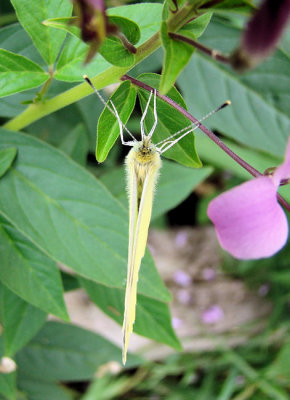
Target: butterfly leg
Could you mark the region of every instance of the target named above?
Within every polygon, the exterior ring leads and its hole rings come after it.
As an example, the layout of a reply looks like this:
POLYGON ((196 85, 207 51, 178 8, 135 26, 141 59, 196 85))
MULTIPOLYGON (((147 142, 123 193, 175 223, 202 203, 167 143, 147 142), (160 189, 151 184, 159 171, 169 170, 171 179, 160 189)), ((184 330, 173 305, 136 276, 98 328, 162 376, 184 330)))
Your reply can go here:
POLYGON ((143 141, 146 136, 144 126, 144 120, 147 113, 150 102, 152 97, 153 91, 151 91, 150 94, 149 98, 146 105, 145 109, 141 118, 140 124, 141 130, 141 137, 143 141))

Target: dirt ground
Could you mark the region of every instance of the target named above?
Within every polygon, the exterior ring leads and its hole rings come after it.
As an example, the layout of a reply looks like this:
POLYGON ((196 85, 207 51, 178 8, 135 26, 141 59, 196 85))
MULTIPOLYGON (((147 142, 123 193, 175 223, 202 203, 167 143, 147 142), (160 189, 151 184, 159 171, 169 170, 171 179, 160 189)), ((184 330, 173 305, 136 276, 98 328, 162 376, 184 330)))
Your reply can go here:
MULTIPOLYGON (((232 279, 224 274, 220 268, 220 251, 213 227, 202 228, 183 228, 166 231, 150 230, 148 244, 158 269, 166 285, 172 294, 173 300, 170 305, 173 325, 185 351, 204 351, 223 346, 235 346, 245 342, 249 336, 253 336, 265 327, 267 317, 271 311, 271 304, 264 299, 267 289, 262 287, 256 293, 246 288, 242 282, 232 279)), ((65 298, 72 323, 94 331, 120 346, 122 335, 120 326, 108 317, 91 302, 86 293, 81 289, 66 293, 65 298)), ((130 343, 130 350, 142 354, 145 358, 155 360, 163 357, 173 352, 170 348, 137 335, 133 334, 130 343)))

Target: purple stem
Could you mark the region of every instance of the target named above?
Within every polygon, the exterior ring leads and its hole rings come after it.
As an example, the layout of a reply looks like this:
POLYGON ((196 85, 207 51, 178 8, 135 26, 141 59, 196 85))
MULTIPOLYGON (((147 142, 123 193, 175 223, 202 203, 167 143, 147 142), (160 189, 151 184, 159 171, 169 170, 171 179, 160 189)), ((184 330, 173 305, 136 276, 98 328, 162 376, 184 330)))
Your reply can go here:
MULTIPOLYGON (((241 158, 235 153, 226 145, 211 131, 202 124, 194 117, 187 111, 177 103, 168 97, 161 94, 156 90, 156 95, 161 99, 169 104, 177 110, 192 122, 198 126, 200 130, 204 133, 235 161, 246 170, 253 176, 256 177, 263 176, 263 174, 261 173, 241 158)), ((135 85, 144 89, 150 92, 154 90, 152 87, 126 74, 121 77, 121 81, 129 80, 135 85)), ((281 204, 290 212, 290 205, 281 195, 277 194, 278 199, 281 204)))
POLYGON ((182 35, 174 33, 169 33, 169 36, 173 39, 175 39, 186 43, 196 48, 202 52, 215 59, 221 62, 228 64, 230 63, 230 61, 228 57, 223 55, 218 51, 207 47, 194 40, 182 35))

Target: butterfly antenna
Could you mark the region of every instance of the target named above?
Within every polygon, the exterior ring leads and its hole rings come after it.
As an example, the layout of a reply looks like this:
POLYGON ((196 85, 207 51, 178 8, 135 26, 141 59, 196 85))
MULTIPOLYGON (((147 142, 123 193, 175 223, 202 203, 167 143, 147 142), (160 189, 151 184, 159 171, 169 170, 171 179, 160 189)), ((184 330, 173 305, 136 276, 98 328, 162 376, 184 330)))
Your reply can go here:
POLYGON ((213 110, 207 114, 199 120, 175 133, 169 137, 155 144, 157 146, 162 145, 158 150, 162 153, 166 151, 184 137, 191 132, 192 132, 200 127, 201 122, 217 112, 231 104, 231 100, 228 100, 225 102, 217 108, 213 110), (174 140, 169 140, 175 137, 182 133, 184 133, 176 139, 174 140), (162 150, 163 145, 166 147, 162 150))
POLYGON ((197 129, 200 125, 200 123, 215 113, 219 111, 232 103, 230 102, 232 101, 228 100, 225 102, 216 109, 211 111, 199 120, 194 123, 191 124, 184 128, 183 128, 169 137, 165 139, 164 139, 156 144, 155 145, 157 146, 180 134, 188 130, 188 133, 197 129))
POLYGON ((97 95, 100 100, 105 107, 106 108, 117 118, 120 128, 121 137, 123 145, 124 144, 126 144, 123 140, 121 131, 121 127, 125 129, 125 130, 131 137, 135 142, 136 140, 133 135, 128 129, 125 125, 121 120, 118 112, 114 104, 110 98, 107 104, 106 102, 87 75, 84 75, 83 77, 97 95), (109 102, 112 107, 112 108, 108 105, 109 102))

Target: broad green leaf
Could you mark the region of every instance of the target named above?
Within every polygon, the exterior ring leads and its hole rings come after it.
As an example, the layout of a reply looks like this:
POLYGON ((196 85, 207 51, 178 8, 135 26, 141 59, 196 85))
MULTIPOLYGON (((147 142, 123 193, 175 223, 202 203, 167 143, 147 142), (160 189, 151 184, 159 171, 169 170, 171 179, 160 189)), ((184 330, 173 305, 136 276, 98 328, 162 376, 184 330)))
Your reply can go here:
POLYGON ((134 54, 128 51, 123 45, 120 39, 116 37, 112 36, 107 38, 101 46, 99 50, 100 54, 109 62, 114 65, 121 67, 127 67, 131 66, 134 62, 135 58, 134 54))
MULTIPOLYGON (((178 82, 190 111, 198 119, 228 99, 232 100, 232 105, 225 110, 214 115, 205 123, 209 128, 216 129, 239 142, 256 149, 264 151, 274 156, 282 157, 284 154, 290 126, 289 110, 290 64, 289 58, 278 49, 273 56, 257 68, 240 76, 229 68, 197 51, 180 76, 178 82)), ((202 38, 205 44, 210 47, 226 53, 234 49, 239 41, 240 30, 216 21, 211 23, 202 38)))
POLYGON ((67 17, 71 15, 72 7, 71 2, 64 0, 45 0, 41 1, 19 0, 11 0, 16 12, 18 19, 31 38, 39 52, 48 65, 52 65, 55 61, 61 48, 63 40, 65 39, 66 33, 60 30, 56 31, 42 24, 43 21, 53 17, 67 17))
MULTIPOLYGON (((152 213, 152 219, 159 217, 179 204, 193 191, 195 187, 211 173, 212 169, 210 168, 194 169, 188 168, 178 164, 163 160, 159 178, 157 184, 152 213)), ((128 200, 126 190, 125 167, 120 167, 101 175, 100 179, 103 184, 108 187, 112 194, 117 198, 127 207, 128 200)))
POLYGON ((17 148, 13 147, 9 147, 9 148, 0 149, 0 177, 2 177, 8 169, 9 169, 15 158, 17 153, 17 148))
POLYGON ((80 164, 84 166, 86 164, 86 160, 88 152, 88 145, 89 145, 84 124, 80 123, 67 135, 65 137, 60 144, 59 148, 67 154, 74 160, 80 164))
POLYGON ((13 373, 7 374, 1 373, 0 376, 0 393, 4 396, 5 400, 7 399, 10 400, 15 400, 16 392, 16 374, 14 371, 13 373))
POLYGON ((192 21, 184 26, 178 33, 187 35, 185 34, 189 33, 189 37, 196 39, 200 37, 203 34, 207 27, 211 19, 212 15, 212 13, 208 12, 196 18, 192 21))
MULTIPOLYGON (((105 107, 98 121, 97 131, 96 154, 96 158, 98 162, 104 162, 110 150, 119 136, 120 132, 119 124, 117 118, 105 107)), ((114 104, 123 123, 126 124, 134 108, 136 99, 136 88, 128 81, 121 84, 112 96, 111 100, 114 104)), ((124 131, 124 136, 126 137, 129 135, 124 131)), ((109 102, 109 106, 112 107, 109 102)), ((132 141, 132 138, 128 139, 132 141)))
MULTIPOLYGON (((73 325, 55 322, 48 322, 32 341, 23 349, 18 353, 16 359, 20 369, 24 371, 27 376, 37 380, 48 381, 79 381, 91 379, 95 374, 98 368, 102 365, 111 361, 116 361, 121 363, 121 349, 104 338, 94 333, 73 325)), ((128 360, 128 367, 138 364, 142 360, 134 355, 129 355, 128 360)))
MULTIPOLYGON (((158 124, 154 133, 153 138, 154 143, 157 143, 162 140, 167 138, 176 132, 190 125, 190 121, 178 111, 163 101, 157 98, 157 102, 158 124)), ((195 137, 193 133, 186 136, 173 147, 164 153, 164 157, 172 159, 186 166, 196 168, 200 167, 201 164, 195 149, 195 137)), ((143 74, 138 77, 138 79, 154 88, 158 88, 159 84, 160 76, 155 74, 143 74)), ((174 87, 168 92, 167 96, 186 109, 186 105, 183 99, 179 93, 174 87)), ((145 125, 148 133, 154 123, 153 106, 153 101, 152 99, 145 121, 145 125)), ((138 89, 138 94, 140 101, 142 110, 144 110, 148 100, 149 93, 146 91, 138 89)))
POLYGON ((194 47, 186 43, 179 41, 173 39, 169 37, 167 27, 167 23, 163 22, 161 26, 161 36, 165 54, 162 72, 159 89, 162 94, 166 94, 174 84, 179 74, 189 61, 191 56, 194 51, 194 47))
MULTIPOLYGON (((62 289, 60 276, 55 263, 44 254, 30 241, 21 233, 15 227, 2 213, 0 209, 0 262, 1 266, 0 273, 0 279, 10 290, 29 303, 47 312, 67 320, 68 317, 62 296, 62 289)), ((10 181, 7 173, 1 181, 5 187, 6 178, 10 181)), ((7 190, 1 188, 1 197, 7 190)), ((39 206, 33 206, 36 210, 39 206)), ((24 208, 26 213, 28 210, 24 208)), ((17 209, 14 209, 15 214, 17 209)), ((21 207, 25 205, 21 204, 21 207)))
MULTIPOLYGON (((84 73, 91 77, 103 72, 111 66, 101 55, 97 55, 89 64, 84 67, 83 63, 88 47, 76 37, 69 37, 59 58, 56 68, 56 72, 54 76, 57 79, 68 81, 83 81, 83 77, 84 73)), ((143 4, 134 4, 126 6, 116 7, 107 10, 108 15, 120 16, 128 19, 134 22, 139 27, 141 35, 138 46, 142 44, 154 34, 159 31, 160 27, 162 4, 145 3, 143 4)))
POLYGON ((71 82, 76 82, 83 81, 83 77, 84 73, 89 76, 93 76, 104 71, 112 65, 107 61, 99 54, 91 61, 88 65, 84 66, 84 62, 86 55, 88 51, 88 46, 84 42, 73 36, 67 37, 66 43, 62 52, 57 62, 56 67, 56 72, 54 76, 56 79, 71 82))
POLYGON ((76 393, 74 392, 66 386, 60 383, 48 382, 41 379, 36 379, 32 377, 28 377, 25 375, 25 371, 19 371, 17 378, 17 386, 26 397, 29 400, 76 400, 76 393))
MULTIPOLYGON (((109 286, 123 288, 126 275, 128 239, 128 227, 127 212, 119 203, 97 179, 66 156, 61 152, 29 136, 15 132, 0 130, 0 145, 16 146, 18 150, 18 157, 13 166, 0 181, 0 210, 24 235, 35 243, 52 258, 68 266, 84 277, 109 286)), ((138 292, 162 301, 168 301, 170 297, 161 280, 155 268, 151 257, 147 254, 144 259, 138 292)))
MULTIPOLYGON (((101 55, 110 63, 121 67, 126 66, 130 66, 134 61, 134 54, 130 53, 124 46, 119 38, 109 35, 103 42, 98 50, 101 55)), ((130 43, 135 44, 140 40, 140 31, 137 24, 127 18, 115 16, 110 16, 108 19, 108 23, 118 25, 121 31, 130 43)), ((81 35, 80 28, 77 27, 71 24, 76 21, 76 16, 71 18, 55 18, 44 21, 45 25, 66 31, 80 39, 81 35)), ((86 51, 88 51, 88 46, 86 46, 86 51)))
POLYGON ((3 328, 3 332, 5 355, 11 357, 33 337, 46 321, 46 313, 34 307, 20 298, 3 285, 1 283, 0 290, 1 321, 3 328))
MULTIPOLYGON (((201 134, 196 136, 196 146, 200 157, 203 162, 221 169, 231 171, 236 176, 246 180, 253 178, 247 171, 238 164, 205 135, 201 134)), ((283 160, 281 157, 281 159, 246 148, 226 139, 222 141, 234 152, 262 173, 268 168, 281 164, 283 160)))
POLYGON ((23 56, 27 58, 35 63, 44 67, 46 64, 35 47, 30 37, 24 29, 19 23, 14 23, 14 24, 3 27, 0 30, 0 48, 23 56))
POLYGON ((30 60, 24 57, 2 49, 0 49, 0 98, 15 93, 33 88, 39 86, 46 81, 49 77, 48 73, 44 71, 41 67, 30 60))
MULTIPOLYGON (((195 49, 192 45, 183 42, 172 38, 168 35, 167 23, 163 22, 161 26, 161 38, 165 53, 163 66, 159 89, 161 93, 166 94, 174 84, 180 73, 189 61, 195 49)), ((199 17, 189 24, 185 25, 178 33, 191 39, 195 39, 202 35, 208 24, 211 17, 211 13, 207 13, 199 17)))
MULTIPOLYGON (((136 319, 134 325, 134 332, 141 335, 168 345, 178 350, 181 350, 181 345, 177 338, 171 325, 171 319, 168 305, 165 304, 141 295, 138 295, 136 307, 136 319)), ((124 307, 125 289, 121 289, 109 288, 84 279, 80 279, 81 284, 85 289, 94 303, 119 324, 122 325, 123 321, 124 307)), ((120 328, 120 336, 122 334, 120 328)))

